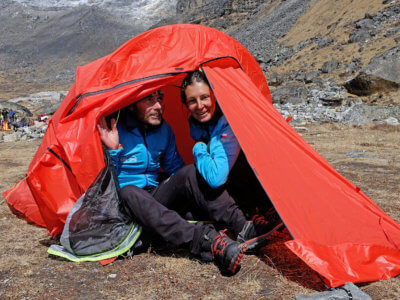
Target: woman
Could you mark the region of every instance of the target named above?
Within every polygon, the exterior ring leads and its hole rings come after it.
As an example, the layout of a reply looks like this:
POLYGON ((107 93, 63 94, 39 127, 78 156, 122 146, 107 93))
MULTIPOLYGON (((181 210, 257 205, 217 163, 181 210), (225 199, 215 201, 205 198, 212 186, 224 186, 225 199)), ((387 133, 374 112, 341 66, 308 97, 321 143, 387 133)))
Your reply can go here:
MULTIPOLYGON (((184 79, 181 86, 181 98, 190 113, 189 123, 191 136, 196 142, 193 148, 193 154, 197 170, 203 178, 212 189, 225 189, 226 201, 232 201, 231 194, 236 196, 238 201, 246 199, 251 215, 259 209, 264 212, 269 199, 262 188, 243 155, 238 159, 241 149, 239 144, 226 118, 217 104, 204 73, 196 70, 188 74, 184 79), (238 184, 245 178, 251 178, 251 182, 246 182, 246 185, 238 184), (252 192, 250 198, 248 191, 252 192), (234 177, 232 173, 236 173, 234 177)), ((254 215, 251 221, 246 223, 237 236, 238 241, 245 241, 258 235, 268 233, 270 234, 278 228, 283 225, 275 210, 270 209, 268 219, 260 215, 254 215)))
POLYGON ((209 185, 213 188, 218 188, 227 181, 229 173, 237 159, 240 151, 240 146, 234 134, 225 117, 216 103, 214 96, 211 92, 209 85, 203 73, 199 71, 195 71, 188 74, 184 80, 181 87, 181 94, 183 103, 185 104, 191 115, 189 119, 190 129, 190 133, 196 143, 193 149, 193 153, 197 169, 209 185))

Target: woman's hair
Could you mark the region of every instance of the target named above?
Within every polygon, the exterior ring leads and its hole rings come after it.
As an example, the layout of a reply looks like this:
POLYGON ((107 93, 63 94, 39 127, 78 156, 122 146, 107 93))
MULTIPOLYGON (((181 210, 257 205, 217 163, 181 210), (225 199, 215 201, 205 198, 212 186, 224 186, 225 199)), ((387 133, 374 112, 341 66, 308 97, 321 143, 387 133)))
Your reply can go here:
POLYGON ((186 96, 185 91, 186 87, 196 82, 203 82, 209 86, 211 86, 210 85, 206 77, 202 71, 196 70, 195 71, 189 72, 182 82, 181 87, 181 101, 184 103, 182 104, 186 104, 186 96))

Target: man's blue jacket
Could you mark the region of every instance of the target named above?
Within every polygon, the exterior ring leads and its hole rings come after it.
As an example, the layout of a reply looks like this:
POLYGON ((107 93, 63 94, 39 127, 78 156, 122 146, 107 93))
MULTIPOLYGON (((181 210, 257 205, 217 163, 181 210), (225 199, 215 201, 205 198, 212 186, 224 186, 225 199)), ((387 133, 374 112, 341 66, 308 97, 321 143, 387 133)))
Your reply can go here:
POLYGON ((185 165, 176 148, 175 137, 169 124, 167 124, 164 120, 160 126, 147 130, 129 118, 124 126, 120 122, 117 127, 119 135, 119 140, 122 147, 116 150, 110 150, 109 152, 117 171, 120 186, 133 185, 146 189, 150 189, 158 185, 157 179, 161 166, 170 176, 185 165))

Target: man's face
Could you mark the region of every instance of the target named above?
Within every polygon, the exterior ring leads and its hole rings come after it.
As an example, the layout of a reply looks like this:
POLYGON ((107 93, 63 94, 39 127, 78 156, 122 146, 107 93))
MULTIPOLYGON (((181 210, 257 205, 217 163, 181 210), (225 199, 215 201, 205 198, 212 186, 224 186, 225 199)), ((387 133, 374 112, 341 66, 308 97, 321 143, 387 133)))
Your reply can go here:
POLYGON ((164 111, 163 95, 157 94, 159 95, 150 95, 139 101, 136 105, 136 116, 139 121, 147 125, 157 126, 161 124, 163 111, 164 111))

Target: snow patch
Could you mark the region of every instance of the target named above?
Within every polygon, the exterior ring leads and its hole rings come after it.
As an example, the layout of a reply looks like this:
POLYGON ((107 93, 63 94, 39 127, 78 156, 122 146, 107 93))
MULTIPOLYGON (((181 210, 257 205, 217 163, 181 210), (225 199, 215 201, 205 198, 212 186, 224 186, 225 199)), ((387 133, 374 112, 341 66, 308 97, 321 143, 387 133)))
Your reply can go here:
POLYGON ((133 22, 137 22, 146 26, 150 26, 158 21, 162 18, 159 16, 171 16, 175 14, 177 0, 138 0, 134 1, 130 0, 14 0, 14 1, 26 6, 41 8, 70 8, 82 6, 97 6, 102 8, 117 16, 129 18, 133 22))

